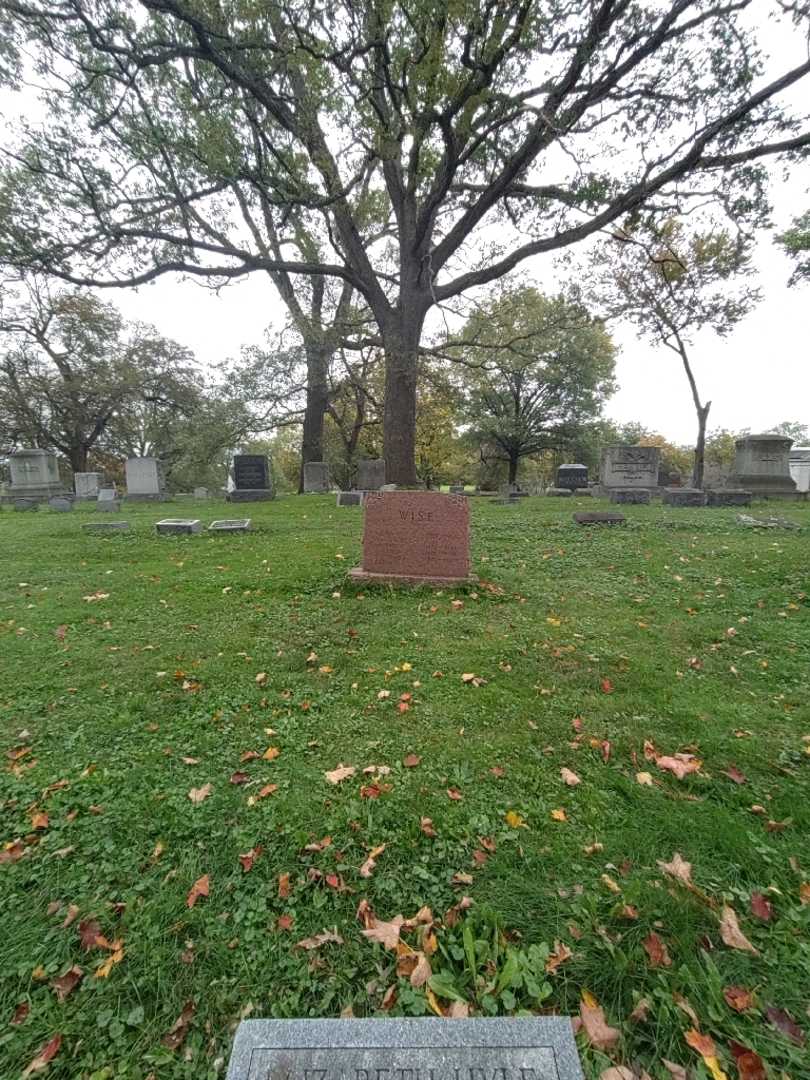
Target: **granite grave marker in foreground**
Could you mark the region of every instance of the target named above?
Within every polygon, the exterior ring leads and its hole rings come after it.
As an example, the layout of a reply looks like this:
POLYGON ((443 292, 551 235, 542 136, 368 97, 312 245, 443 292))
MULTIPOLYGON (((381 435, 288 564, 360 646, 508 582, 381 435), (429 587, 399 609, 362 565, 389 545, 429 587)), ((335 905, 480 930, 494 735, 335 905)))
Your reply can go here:
POLYGON ((569 1018, 561 1017, 535 1017, 529 1018, 445 1019, 245 1020, 237 1030, 226 1080, 584 1080, 569 1018))
POLYGON ((466 583, 471 580, 469 554, 469 504, 467 498, 435 492, 405 491, 382 492, 368 493, 365 504, 362 565, 349 572, 354 580, 449 585, 466 583))

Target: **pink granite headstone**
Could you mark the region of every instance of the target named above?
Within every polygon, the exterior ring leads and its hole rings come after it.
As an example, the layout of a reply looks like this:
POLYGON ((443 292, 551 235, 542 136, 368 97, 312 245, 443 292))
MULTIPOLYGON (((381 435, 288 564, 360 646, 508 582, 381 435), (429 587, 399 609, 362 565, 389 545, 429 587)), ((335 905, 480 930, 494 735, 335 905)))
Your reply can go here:
POLYGON ((362 565, 349 572, 354 579, 364 581, 393 581, 449 585, 467 582, 470 578, 469 539, 469 502, 465 497, 434 492, 406 491, 370 492, 366 499, 362 565))

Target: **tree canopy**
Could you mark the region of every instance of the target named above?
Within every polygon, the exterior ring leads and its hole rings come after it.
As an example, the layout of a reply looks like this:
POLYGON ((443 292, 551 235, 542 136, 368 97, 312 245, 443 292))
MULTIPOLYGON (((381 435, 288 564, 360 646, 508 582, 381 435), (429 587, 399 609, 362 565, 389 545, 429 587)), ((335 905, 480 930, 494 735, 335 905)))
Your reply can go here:
POLYGON ((795 220, 789 228, 777 236, 777 241, 796 264, 790 278, 791 285, 810 280, 810 209, 795 220))
MULTIPOLYGON (((419 348, 428 310, 501 278, 530 257, 569 247, 634 212, 669 212, 673 204, 715 201, 748 226, 763 221, 763 159, 805 154, 810 143, 807 115, 787 115, 779 97, 810 74, 807 58, 790 67, 764 62, 745 19, 750 0, 599 0, 409 0, 375 0, 359 6, 345 0, 279 0, 224 8, 185 0, 1 0, 7 32, 0 69, 9 80, 26 78, 26 48, 36 53, 36 79, 45 89, 46 119, 24 125, 8 154, 0 201, 0 260, 55 274, 78 284, 135 284, 174 270, 222 282, 255 270, 336 278, 360 295, 375 319, 372 335, 386 355, 384 438, 389 481, 411 484, 415 476, 415 407, 419 348)), ((807 25, 806 5, 773 4, 774 13, 807 25)))

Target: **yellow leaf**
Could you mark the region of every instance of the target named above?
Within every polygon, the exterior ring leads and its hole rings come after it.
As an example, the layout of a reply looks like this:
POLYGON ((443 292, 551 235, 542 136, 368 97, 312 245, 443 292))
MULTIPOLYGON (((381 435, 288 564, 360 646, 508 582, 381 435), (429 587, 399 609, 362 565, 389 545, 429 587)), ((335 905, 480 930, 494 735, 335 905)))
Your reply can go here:
POLYGON ((514 810, 509 810, 505 816, 505 820, 508 826, 513 829, 522 828, 528 828, 522 816, 514 810))
POLYGON ((567 821, 567 818, 565 810, 561 808, 551 810, 551 818, 556 821, 561 822, 567 821))
POLYGON ((598 1007, 598 1001, 592 993, 586 989, 582 989, 581 994, 581 998, 585 1005, 590 1008, 594 1008, 598 1007))
POLYGON ((426 989, 426 996, 429 1004, 434 1013, 439 1017, 443 1017, 444 1014, 433 991, 428 986, 426 989))
POLYGON ((279 748, 271 746, 267 749, 263 755, 263 759, 271 761, 278 757, 281 752, 279 748))
POLYGON ((610 891, 614 893, 620 893, 621 889, 617 882, 608 875, 606 874, 602 874, 600 879, 605 887, 610 891))
POLYGON ((108 958, 95 972, 95 977, 100 978, 105 978, 109 976, 113 966, 121 962, 124 955, 124 950, 122 946, 115 950, 108 958))

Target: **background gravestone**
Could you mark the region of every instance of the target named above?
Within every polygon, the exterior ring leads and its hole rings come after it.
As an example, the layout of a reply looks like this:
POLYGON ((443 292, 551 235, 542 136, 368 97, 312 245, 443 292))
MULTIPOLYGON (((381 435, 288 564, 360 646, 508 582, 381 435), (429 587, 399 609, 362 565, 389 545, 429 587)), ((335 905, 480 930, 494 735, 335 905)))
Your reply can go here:
POLYGON ((584 1080, 569 1017, 544 1016, 527 1018, 432 1019, 244 1020, 237 1029, 226 1080, 491 1080, 584 1080))
POLYGON ((233 472, 234 488, 227 493, 227 499, 231 502, 263 501, 274 499, 269 462, 266 456, 242 454, 233 456, 233 472))
POLYGON ((162 463, 154 457, 135 457, 127 459, 125 464, 127 500, 132 501, 159 501, 164 497, 165 487, 162 463))
POLYGON ((751 491, 756 496, 783 498, 794 496, 796 492, 796 482, 790 473, 790 451, 792 439, 774 434, 746 435, 735 442, 735 467, 729 485, 751 491))
POLYGON ((357 489, 356 491, 341 491, 337 493, 336 502, 336 507, 359 506, 363 506, 366 497, 366 493, 357 489))
POLYGON ((120 508, 120 501, 114 488, 103 488, 99 491, 96 503, 96 510, 103 512, 117 512, 120 508))
POLYGON ((356 488, 360 490, 373 491, 379 490, 385 483, 385 461, 381 458, 376 459, 361 459, 357 464, 356 488))
POLYGON ((87 500, 96 499, 99 491, 104 482, 104 474, 99 472, 74 472, 74 486, 75 496, 77 500, 87 500))
POLYGON ((60 512, 68 512, 73 510, 73 498, 69 496, 56 495, 51 497, 48 501, 49 508, 53 511, 60 512))
POLYGON ((586 465, 575 463, 561 464, 557 470, 555 487, 562 489, 566 488, 572 491, 587 488, 588 484, 588 469, 586 465))
POLYGON ((601 456, 600 473, 600 484, 609 494, 611 489, 628 489, 635 488, 653 490, 657 488, 660 457, 659 447, 637 446, 613 446, 603 448, 601 456))
POLYGON ((322 493, 329 492, 331 488, 328 466, 325 462, 313 462, 306 462, 303 467, 303 485, 305 493, 322 493))
POLYGON ((810 492, 810 447, 791 447, 789 454, 789 467, 790 473, 796 484, 797 492, 810 492))
POLYGON ((366 497, 362 565, 349 572, 353 579, 363 581, 396 581, 408 583, 459 584, 470 581, 469 539, 469 502, 465 497, 448 495, 436 492, 396 491, 371 493, 366 497))
POLYGON ((40 499, 45 501, 53 495, 59 495, 65 493, 65 487, 60 479, 56 455, 43 449, 34 448, 20 450, 8 456, 11 481, 9 494, 12 498, 27 499, 40 499))

